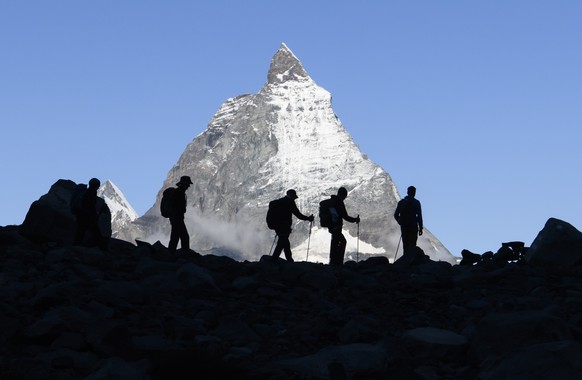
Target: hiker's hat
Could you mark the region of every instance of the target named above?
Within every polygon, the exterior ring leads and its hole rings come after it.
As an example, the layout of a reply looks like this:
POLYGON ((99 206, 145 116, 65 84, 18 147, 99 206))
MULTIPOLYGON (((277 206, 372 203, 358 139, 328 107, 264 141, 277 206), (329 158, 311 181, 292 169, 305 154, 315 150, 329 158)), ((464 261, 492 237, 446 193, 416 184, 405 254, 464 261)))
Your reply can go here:
POLYGON ((189 176, 183 176, 179 179, 181 180, 175 185, 186 184, 193 184, 189 176))
POLYGON ((287 196, 288 196, 292 199, 297 199, 298 197, 295 190, 293 189, 291 189, 286 192, 287 196))

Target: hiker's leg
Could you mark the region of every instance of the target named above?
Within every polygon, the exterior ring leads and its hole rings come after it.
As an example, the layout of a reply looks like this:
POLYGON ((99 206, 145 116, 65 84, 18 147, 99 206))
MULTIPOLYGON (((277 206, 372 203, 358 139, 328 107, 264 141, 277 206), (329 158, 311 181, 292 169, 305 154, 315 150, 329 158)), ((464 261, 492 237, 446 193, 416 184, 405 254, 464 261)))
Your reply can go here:
POLYGON ((418 233, 419 231, 417 226, 415 225, 411 230, 410 235, 410 239, 412 247, 411 248, 413 249, 417 247, 418 235, 419 237, 418 233))
POLYGON ((342 233, 340 232, 339 240, 338 244, 337 261, 337 265, 343 265, 345 253, 346 246, 347 242, 346 239, 342 233))
POLYGON ((189 250, 189 242, 190 238, 185 223, 183 219, 181 219, 179 225, 179 229, 178 231, 182 250, 187 251, 189 250))
POLYGON ((417 237, 418 231, 416 228, 408 226, 403 226, 402 229, 403 252, 406 253, 415 248, 416 246, 417 237))
POLYGON ((409 228, 403 226, 401 230, 402 232, 402 240, 403 250, 403 254, 405 254, 409 252, 411 247, 411 243, 409 235, 409 228))
POLYGON ((83 239, 85 234, 85 230, 81 225, 77 225, 77 226, 74 238, 73 245, 77 246, 82 245, 84 239, 83 239))
POLYGON ((335 241, 333 233, 331 234, 330 249, 330 260, 329 264, 331 265, 332 261, 332 256, 333 258, 334 254, 335 249, 334 249, 336 241, 335 243, 335 241))
POLYGON ((91 237, 89 243, 90 246, 98 246, 103 249, 103 238, 97 221, 96 221, 91 224, 91 226, 89 230, 89 234, 91 237))
POLYGON ((283 249, 282 236, 279 236, 278 234, 277 243, 273 252, 272 257, 277 258, 279 258, 281 253, 283 249))
POLYGON ((290 246, 289 236, 287 235, 284 240, 283 244, 283 249, 285 254, 286 260, 289 262, 293 262, 292 254, 290 246))
POLYGON ((342 238, 345 240, 340 230, 332 232, 332 236, 330 250, 330 265, 341 266, 343 263, 343 254, 341 251, 342 238))
POLYGON ((283 249, 283 247, 281 244, 280 237, 279 237, 276 245, 274 250, 272 254, 272 257, 277 258, 279 258, 281 253, 283 249))
POLYGON ((281 252, 284 251, 285 253, 286 259, 289 261, 290 244, 289 239, 289 233, 286 231, 279 231, 277 234, 278 237, 277 244, 273 253, 273 257, 277 257, 276 258, 280 257, 281 252))
POLYGON ((171 253, 175 253, 177 246, 179 238, 179 234, 177 226, 178 222, 175 218, 170 218, 171 227, 171 231, 170 238, 168 245, 168 249, 171 253))
POLYGON ((82 245, 87 227, 87 223, 86 219, 80 216, 77 216, 76 229, 74 239, 74 245, 82 245))

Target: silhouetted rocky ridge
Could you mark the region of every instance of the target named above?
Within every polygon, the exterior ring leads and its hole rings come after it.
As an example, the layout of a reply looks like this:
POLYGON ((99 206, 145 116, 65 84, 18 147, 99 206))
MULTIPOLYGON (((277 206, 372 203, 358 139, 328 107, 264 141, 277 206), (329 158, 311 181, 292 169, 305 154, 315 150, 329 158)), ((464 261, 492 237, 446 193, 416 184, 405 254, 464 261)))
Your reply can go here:
POLYGON ((582 233, 564 221, 550 218, 529 248, 518 244, 505 244, 496 253, 481 255, 465 266, 433 261, 420 250, 401 257, 391 265, 384 256, 349 262, 339 268, 323 264, 294 262, 263 256, 256 261, 237 261, 229 257, 182 252, 172 257, 162 244, 132 243, 111 238, 107 249, 69 245, 53 223, 54 240, 42 230, 50 219, 45 208, 32 207, 23 225, 0 227, 0 367, 1 379, 406 379, 582 379, 582 233), (512 254, 508 250, 519 249, 519 254, 512 254))

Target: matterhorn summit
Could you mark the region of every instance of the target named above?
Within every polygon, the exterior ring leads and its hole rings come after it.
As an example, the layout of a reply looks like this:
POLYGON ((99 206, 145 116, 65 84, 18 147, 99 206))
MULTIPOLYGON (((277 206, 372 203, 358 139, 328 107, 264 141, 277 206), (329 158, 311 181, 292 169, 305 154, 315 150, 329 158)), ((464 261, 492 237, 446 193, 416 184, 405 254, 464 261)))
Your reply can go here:
MULTIPOLYGON (((319 225, 318 204, 344 186, 348 191, 345 207, 351 216, 361 215, 361 225, 344 223, 344 234, 347 238, 346 259, 360 260, 373 255, 383 255, 393 259, 399 245, 400 229, 393 216, 396 205, 401 198, 389 175, 361 152, 332 109, 330 93, 316 84, 309 76, 299 60, 283 43, 272 59, 266 82, 258 93, 229 98, 211 119, 205 131, 192 140, 167 176, 153 206, 142 216, 126 226, 118 235, 123 239, 168 243, 170 228, 169 221, 160 215, 159 207, 163 190, 176 184, 183 175, 189 175, 194 183, 187 191, 186 224, 191 236, 191 248, 201 253, 225 254, 237 259, 256 260, 270 252, 276 234, 266 227, 265 218, 269 201, 284 196, 288 189, 295 189, 299 197, 295 202, 304 215, 314 214, 316 218, 310 232, 310 223, 294 219, 293 232, 290 237, 294 259, 328 263, 329 257, 330 233, 319 225)), ((454 257, 427 229, 417 243, 433 260, 454 262, 454 257)), ((430 226, 430 215, 425 215, 426 222, 430 226)))

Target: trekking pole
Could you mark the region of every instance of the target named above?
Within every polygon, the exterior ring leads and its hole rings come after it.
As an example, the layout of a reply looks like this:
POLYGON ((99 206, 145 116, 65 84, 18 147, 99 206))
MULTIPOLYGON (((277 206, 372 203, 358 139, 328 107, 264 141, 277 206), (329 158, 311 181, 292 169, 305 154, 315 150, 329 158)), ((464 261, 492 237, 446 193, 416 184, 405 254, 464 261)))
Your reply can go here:
MULTIPOLYGON (((359 227, 360 223, 358 221, 357 226, 357 258, 356 262, 359 262, 359 236, 360 232, 359 231, 359 227)), ((357 217, 359 218, 359 213, 357 217)))
POLYGON ((400 235, 400 237, 397 247, 394 257, 394 261, 393 262, 397 261, 396 260, 397 255, 401 240, 402 240, 402 235, 400 235))
POLYGON ((313 222, 311 220, 310 222, 310 226, 308 240, 307 253, 306 257, 306 261, 308 261, 309 250, 310 244, 310 239, 312 227, 313 222))
POLYGON ((271 256, 271 252, 275 243, 275 239, 276 240, 278 235, 276 234, 271 247, 269 252, 269 256, 271 256))

